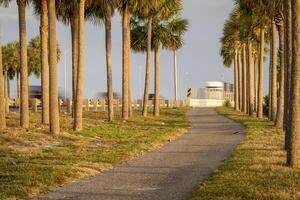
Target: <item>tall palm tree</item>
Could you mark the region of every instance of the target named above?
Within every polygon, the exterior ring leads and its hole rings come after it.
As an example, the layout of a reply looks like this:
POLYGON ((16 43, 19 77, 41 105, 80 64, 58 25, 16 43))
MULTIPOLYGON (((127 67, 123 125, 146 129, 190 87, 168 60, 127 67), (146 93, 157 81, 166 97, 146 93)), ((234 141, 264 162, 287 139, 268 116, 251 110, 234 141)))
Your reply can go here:
POLYGON ((77 73, 76 94, 76 104, 74 124, 74 130, 77 131, 81 131, 82 129, 82 115, 83 109, 82 111, 83 101, 83 95, 84 67, 84 31, 85 11, 85 0, 79 0, 79 6, 78 10, 79 14, 79 18, 78 22, 79 26, 78 45, 78 66, 77 73))
POLYGON ((3 86, 3 73, 2 56, 2 39, 0 34, 0 131, 3 131, 6 127, 5 109, 5 102, 3 86))
POLYGON ((76 103, 76 86, 77 80, 78 60, 78 43, 79 35, 78 37, 79 31, 79 25, 78 21, 79 17, 78 7, 78 3, 76 0, 68 1, 70 0, 66 0, 62 1, 59 1, 57 7, 57 15, 58 19, 64 23, 66 25, 70 25, 72 42, 72 93, 73 107, 73 111, 72 113, 74 118, 75 113, 76 103))
POLYGON ((220 41, 222 46, 221 49, 220 54, 223 58, 223 63, 226 67, 230 67, 234 62, 234 75, 235 105, 235 109, 240 111, 242 100, 242 65, 240 50, 240 42, 241 44, 240 35, 240 11, 236 6, 230 15, 229 19, 227 19, 224 25, 223 32, 223 36, 220 41))
POLYGON ((154 17, 158 16, 162 19, 167 18, 177 13, 181 10, 182 5, 181 4, 181 0, 139 0, 137 4, 139 8, 136 12, 137 15, 142 17, 146 17, 148 26, 147 41, 146 67, 145 84, 144 88, 143 109, 142 113, 144 117, 146 117, 148 112, 148 101, 150 76, 151 58, 151 53, 152 49, 151 45, 152 41, 151 42, 152 34, 152 25, 154 17))
POLYGON ((237 57, 238 61, 237 60, 238 64, 238 76, 239 76, 238 78, 239 92, 238 91, 239 97, 239 110, 241 110, 242 106, 242 88, 243 90, 242 85, 242 58, 241 51, 242 50, 238 49, 238 59, 237 57))
POLYGON ((277 92, 278 88, 277 71, 277 40, 276 25, 274 21, 272 20, 271 26, 271 30, 270 51, 270 94, 270 118, 273 122, 274 121, 276 120, 277 110, 277 92))
POLYGON ((290 117, 290 145, 287 149, 288 153, 287 154, 287 164, 290 166, 300 168, 300 128, 299 130, 300 123, 299 118, 300 120, 300 104, 299 106, 300 98, 299 92, 300 90, 300 81, 299 83, 300 75, 300 30, 300 0, 291 0, 292 14, 292 28, 293 26, 292 33, 293 31, 292 38, 293 44, 292 55, 293 63, 292 67, 291 88, 291 96, 290 117))
POLYGON ((27 42, 26 21, 26 0, 17 0, 18 5, 19 21, 19 28, 20 48, 20 57, 21 77, 21 91, 20 108, 20 125, 24 128, 28 128, 29 126, 29 107, 28 96, 29 98, 28 91, 29 86, 28 83, 28 77, 27 56, 27 42))
POLYGON ((248 109, 247 98, 247 70, 248 72, 247 67, 247 58, 246 45, 247 44, 243 43, 242 48, 242 72, 243 76, 242 74, 243 79, 242 84, 243 92, 242 97, 243 101, 242 112, 243 112, 247 113, 248 109))
POLYGON ((179 18, 174 20, 173 20, 171 24, 170 22, 167 28, 168 32, 168 34, 167 39, 163 45, 163 48, 169 50, 171 50, 173 53, 174 65, 174 84, 176 87, 177 83, 176 79, 177 75, 177 54, 176 52, 182 47, 184 43, 183 38, 184 34, 187 30, 188 26, 188 22, 187 20, 183 20, 179 18))
POLYGON ((235 105, 234 103, 235 110, 239 111, 240 110, 239 105, 239 72, 238 55, 238 51, 236 48, 235 52, 234 65, 234 97, 235 105))
POLYGON ((117 6, 119 11, 122 16, 122 117, 125 121, 129 119, 129 96, 130 98, 129 89, 129 85, 130 63, 130 11, 132 11, 134 1, 132 0, 118 0, 117 2, 117 6))
POLYGON ((50 73, 49 75, 50 85, 50 132, 53 134, 58 134, 60 131, 59 119, 58 90, 58 77, 57 56, 57 49, 56 28, 56 4, 55 0, 48 0, 48 11, 49 39, 49 65, 50 73))
POLYGON ((249 80, 248 88, 249 108, 249 115, 252 116, 254 112, 254 78, 253 71, 254 73, 253 63, 253 59, 252 42, 250 41, 247 42, 248 61, 248 82, 249 80))
POLYGON ((277 127, 279 128, 283 128, 284 109, 284 95, 285 95, 284 91, 285 87, 284 88, 285 81, 284 76, 285 78, 285 63, 284 58, 285 60, 284 49, 285 42, 284 39, 284 30, 283 23, 282 21, 278 23, 279 41, 279 46, 280 64, 280 76, 279 93, 279 97, 277 109, 276 124, 277 127))
MULTIPOLYGON (((21 127, 26 128, 30 127, 29 126, 29 109, 28 90, 29 86, 28 85, 28 78, 27 57, 27 42, 26 21, 26 5, 28 1, 26 0, 16 0, 18 7, 19 29, 20 51, 20 66, 21 80, 20 111, 20 123, 21 127)), ((12 0, 0 0, 0 5, 8 6, 9 4, 12 0)))
POLYGON ((36 13, 40 13, 40 25, 41 51, 40 58, 41 56, 41 62, 42 70, 41 68, 42 74, 41 78, 42 94, 42 123, 47 124, 49 124, 49 75, 48 54, 48 11, 47 0, 36 0, 34 1, 35 5, 35 9, 36 13))
MULTIPOLYGON (((169 19, 163 20, 158 19, 160 18, 154 18, 152 31, 151 36, 151 43, 152 51, 154 51, 155 75, 155 98, 153 116, 160 116, 160 74, 159 51, 160 48, 165 48, 165 44, 169 41, 169 37, 175 37, 171 35, 177 34, 182 36, 184 32, 187 28, 187 20, 182 19, 174 16, 169 19)), ((147 22, 142 19, 136 18, 136 20, 132 20, 132 26, 131 24, 132 30, 132 37, 131 46, 134 51, 139 52, 147 52, 148 27, 147 22)))
POLYGON ((292 56, 292 23, 291 16, 292 18, 291 7, 291 0, 286 0, 285 2, 285 6, 284 11, 285 15, 284 17, 285 21, 284 25, 285 25, 285 72, 285 106, 284 119, 285 139, 285 147, 287 148, 289 145, 289 129, 290 125, 289 122, 290 116, 289 112, 290 102, 290 94, 291 80, 291 76, 292 56))
POLYGON ((258 73, 259 71, 258 84, 258 102, 257 117, 259 118, 263 118, 263 94, 264 96, 263 87, 263 75, 264 71, 263 68, 264 64, 265 44, 265 36, 266 26, 269 22, 268 9, 269 9, 265 1, 257 0, 236 0, 236 2, 244 12, 248 13, 251 16, 256 16, 257 18, 257 24, 259 31, 259 66, 258 73))
POLYGON ((95 0, 88 10, 87 11, 87 15, 88 15, 93 18, 96 18, 96 20, 100 20, 104 21, 105 27, 106 52, 106 56, 107 76, 107 86, 108 106, 108 115, 109 121, 113 121, 114 117, 113 106, 113 85, 112 70, 111 49, 111 22, 114 11, 116 4, 117 3, 113 0, 95 0))

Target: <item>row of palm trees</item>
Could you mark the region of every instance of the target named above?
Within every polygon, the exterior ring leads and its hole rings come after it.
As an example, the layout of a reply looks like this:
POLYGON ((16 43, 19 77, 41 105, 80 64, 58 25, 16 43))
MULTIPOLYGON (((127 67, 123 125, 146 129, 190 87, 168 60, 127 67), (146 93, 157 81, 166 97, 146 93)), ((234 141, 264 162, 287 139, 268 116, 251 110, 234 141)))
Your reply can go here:
MULTIPOLYGON (((57 65, 59 57, 57 44, 56 31, 57 19, 70 26, 72 39, 72 82, 74 130, 78 131, 82 130, 82 115, 83 93, 84 67, 84 24, 85 20, 103 21, 105 26, 106 46, 107 90, 108 98, 108 115, 109 121, 114 121, 113 104, 113 86, 111 51, 111 24, 112 18, 116 10, 119 12, 122 17, 122 86, 122 116, 125 121, 132 117, 130 82, 130 55, 131 47, 137 51, 146 51, 146 67, 145 86, 143 106, 143 116, 147 116, 148 110, 148 100, 151 58, 152 51, 155 52, 156 69, 155 90, 156 95, 154 116, 159 116, 159 67, 158 48, 163 48, 175 51, 183 45, 183 35, 186 30, 188 25, 187 21, 180 18, 182 8, 182 4, 181 0, 16 0, 18 6, 19 22, 20 56, 19 54, 20 78, 21 82, 20 91, 20 126, 24 128, 29 128, 28 87, 28 69, 26 23, 26 6, 33 5, 35 9, 35 13, 40 17, 40 44, 42 99, 42 123, 50 125, 50 132, 56 134, 60 133, 58 102, 58 72, 57 65), (158 25, 161 27, 159 37, 156 33, 158 25), (141 27, 144 31, 136 34, 141 27), (143 48, 137 49, 137 45, 143 48)), ((1 89, 3 82, 2 72, 0 75, 0 107, 4 105, 4 100, 1 89)), ((1 112, 0 121, 0 130, 6 128, 5 113, 1 112)), ((8 6, 12 0, 0 0, 0 5, 8 6)), ((0 62, 0 69, 2 65, 0 62)))
POLYGON ((274 122, 278 128, 282 128, 285 133, 285 147, 287 151, 287 165, 295 167, 300 167, 300 133, 299 129, 300 117, 299 111, 300 107, 300 92, 299 77, 300 63, 298 62, 299 54, 298 55, 300 28, 299 30, 300 0, 235 0, 236 5, 229 18, 224 25, 223 36, 221 39, 222 46, 221 51, 221 55, 226 66, 234 65, 235 105, 235 109, 247 113, 251 116, 255 116, 259 118, 263 118, 263 93, 263 82, 264 64, 268 51, 267 47, 270 46, 269 86, 269 107, 268 118, 274 122))
MULTIPOLYGON (((19 53, 20 51, 20 44, 17 42, 11 42, 2 47, 2 60, 4 80, 4 96, 10 98, 10 80, 16 79, 17 84, 17 97, 20 98, 20 61, 19 63, 20 57, 19 53)), ((41 75, 41 48, 40 49, 41 44, 41 40, 40 35, 36 37, 31 39, 27 47, 28 53, 27 52, 28 58, 28 76, 35 75, 38 79, 41 75)), ((58 56, 57 54, 59 60, 61 56, 61 51, 58 44, 58 56)))

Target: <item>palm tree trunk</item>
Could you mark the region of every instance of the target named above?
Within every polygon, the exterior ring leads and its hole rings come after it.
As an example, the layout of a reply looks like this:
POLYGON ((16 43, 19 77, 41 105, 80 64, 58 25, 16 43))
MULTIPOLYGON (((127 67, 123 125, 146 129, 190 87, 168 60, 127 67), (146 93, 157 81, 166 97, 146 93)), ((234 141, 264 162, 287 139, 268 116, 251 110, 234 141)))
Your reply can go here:
POLYGON ((28 77, 27 56, 27 42, 26 21, 26 0, 18 0, 17 3, 18 3, 19 23, 19 27, 20 49, 20 61, 21 83, 21 89, 20 110, 20 123, 21 127, 26 128, 30 127, 29 126, 29 99, 28 92, 29 88, 28 81, 28 77))
POLYGON ((243 69, 242 62, 241 52, 239 49, 238 53, 238 57, 239 73, 239 81, 238 79, 239 83, 239 106, 240 110, 242 109, 243 95, 243 80, 242 76, 243 78, 243 72, 242 74, 243 69))
POLYGON ((290 147, 286 149, 288 150, 287 157, 287 165, 298 168, 300 167, 300 128, 299 130, 300 124, 300 81, 299 83, 300 77, 300 20, 300 0, 292 0, 292 17, 293 21, 292 22, 293 32, 292 36, 293 46, 292 52, 293 56, 292 74, 291 85, 291 91, 290 122, 290 147))
POLYGON ((5 102, 4 93, 4 89, 3 82, 4 84, 3 76, 3 72, 2 55, 2 39, 0 34, 0 131, 4 131, 4 130, 6 127, 5 109, 5 102))
POLYGON ((278 87, 277 70, 277 47, 276 26, 275 22, 273 20, 272 24, 271 35, 271 58, 272 58, 270 62, 271 64, 271 89, 270 104, 271 114, 270 119, 275 122, 277 114, 277 91, 278 87))
POLYGON ((255 71, 255 112, 257 113, 258 97, 258 65, 259 67, 258 63, 258 59, 256 55, 255 57, 255 62, 254 60, 255 66, 254 65, 255 71))
POLYGON ((17 94, 18 100, 20 97, 20 75, 18 71, 17 73, 17 94))
POLYGON ((242 112, 246 113, 247 111, 247 64, 246 51, 245 44, 243 44, 242 52, 243 62, 242 60, 243 70, 243 92, 242 96, 243 96, 242 108, 242 112))
POLYGON ((152 47, 151 49, 152 35, 152 23, 153 17, 150 15, 148 18, 148 22, 147 45, 146 65, 146 71, 145 82, 143 107, 143 112, 142 112, 144 117, 148 116, 147 115, 148 109, 149 88, 150 76, 151 58, 151 53, 152 47))
POLYGON ((50 92, 50 132, 53 134, 57 134, 60 132, 59 117, 58 91, 58 77, 57 56, 57 48, 56 27, 56 11, 55 0, 48 0, 48 10, 49 40, 49 70, 50 68, 49 78, 50 88, 49 86, 50 92))
POLYGON ((177 102, 178 98, 178 73, 177 58, 177 54, 176 50, 173 50, 173 58, 174 62, 173 60, 174 67, 173 65, 174 69, 173 72, 174 70, 174 97, 177 102))
POLYGON ((159 56, 159 52, 158 48, 154 50, 155 60, 155 97, 154 112, 154 116, 158 117, 160 114, 160 67, 159 56))
POLYGON ((253 68, 253 58, 252 43, 250 42, 249 41, 247 45, 248 53, 248 80, 249 82, 248 87, 249 98, 248 96, 249 102, 249 115, 252 116, 254 112, 254 85, 253 68))
POLYGON ((10 98, 10 78, 11 77, 7 76, 7 98, 10 98))
MULTIPOLYGON (((129 118, 132 118, 133 114, 132 106, 131 89, 131 67, 130 62, 131 62, 130 58, 131 44, 131 32, 130 28, 128 29, 127 30, 127 35, 126 33, 127 38, 126 40, 128 43, 127 48, 127 52, 129 52, 128 63, 128 79, 127 77, 128 81, 128 112, 129 118)), ((129 20, 130 22, 130 19, 129 20)))
POLYGON ((264 38, 265 31, 264 27, 261 27, 260 30, 260 40, 259 47, 260 45, 259 56, 259 71, 258 88, 258 108, 257 117, 262 119, 263 117, 263 93, 264 95, 263 86, 263 74, 264 56, 264 52, 265 36, 264 38))
POLYGON ((78 37, 79 32, 78 27, 79 23, 78 22, 78 9, 74 9, 72 13, 71 26, 72 45, 72 94, 73 106, 72 104, 73 109, 72 114, 73 118, 75 118, 76 108, 76 86, 77 80, 78 62, 78 43, 79 35, 78 37))
POLYGON ((289 147, 289 130, 290 126, 289 122, 290 116, 289 112, 290 104, 291 78, 292 58, 292 30, 291 9, 291 2, 292 1, 289 0, 285 1, 285 52, 285 101, 285 107, 284 118, 285 138, 285 148, 289 147))
POLYGON ((84 69, 84 28, 85 0, 80 0, 79 3, 79 18, 78 25, 79 23, 78 46, 78 66, 77 77, 77 81, 76 88, 77 86, 76 93, 76 107, 75 111, 76 111, 75 115, 74 124, 74 130, 77 131, 81 131, 82 129, 82 122, 83 108, 82 110, 83 103, 83 99, 84 69))
POLYGON ((128 120, 129 118, 129 111, 128 113, 129 104, 128 99, 129 101, 129 93, 128 95, 129 89, 129 75, 130 55, 130 51, 127 50, 130 49, 130 39, 128 42, 129 37, 128 34, 130 30, 130 15, 128 5, 126 5, 124 11, 123 10, 122 23, 122 29, 123 41, 122 50, 123 54, 122 73, 122 116, 124 120, 128 120))
POLYGON ((284 87, 285 81, 284 77, 285 73, 285 68, 284 63, 285 65, 284 56, 284 29, 283 24, 281 24, 278 26, 279 38, 279 44, 280 62, 280 75, 279 94, 278 107, 276 121, 276 126, 279 128, 283 128, 284 107, 284 87))
POLYGON ((113 121, 114 117, 113 102, 113 87, 112 70, 111 51, 111 16, 106 16, 105 19, 105 28, 106 46, 106 55, 107 73, 107 85, 108 103, 108 117, 109 121, 113 121))
POLYGON ((49 75, 48 54, 48 15, 47 0, 41 0, 41 15, 40 19, 41 27, 40 25, 41 45, 41 65, 42 69, 41 70, 42 100, 42 123, 47 124, 49 124, 49 75))
MULTIPOLYGON (((272 105, 273 107, 272 102, 272 78, 273 62, 273 42, 272 38, 273 40, 272 34, 270 34, 270 50, 269 71, 269 108, 268 117, 271 121, 272 117, 272 105)), ((272 33, 272 28, 270 28, 270 33, 272 33)))
POLYGON ((239 77, 238 72, 239 72, 238 59, 238 52, 239 51, 235 50, 234 67, 234 89, 235 105, 235 110, 239 111, 239 80, 238 82, 239 77))
POLYGON ((4 80, 4 84, 3 82, 4 88, 4 97, 7 98, 7 78, 8 80, 7 69, 6 71, 5 69, 3 78, 4 80))

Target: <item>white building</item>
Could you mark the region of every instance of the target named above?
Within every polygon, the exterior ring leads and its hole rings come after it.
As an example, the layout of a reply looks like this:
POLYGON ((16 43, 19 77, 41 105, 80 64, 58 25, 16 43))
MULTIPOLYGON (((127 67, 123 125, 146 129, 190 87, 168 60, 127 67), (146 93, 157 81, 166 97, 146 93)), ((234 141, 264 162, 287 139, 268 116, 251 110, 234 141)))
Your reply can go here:
POLYGON ((233 104, 234 97, 233 90, 233 84, 228 83, 220 81, 208 81, 205 88, 189 88, 188 91, 187 98, 188 96, 189 105, 192 107, 215 107, 222 106, 225 101, 228 100, 233 104))

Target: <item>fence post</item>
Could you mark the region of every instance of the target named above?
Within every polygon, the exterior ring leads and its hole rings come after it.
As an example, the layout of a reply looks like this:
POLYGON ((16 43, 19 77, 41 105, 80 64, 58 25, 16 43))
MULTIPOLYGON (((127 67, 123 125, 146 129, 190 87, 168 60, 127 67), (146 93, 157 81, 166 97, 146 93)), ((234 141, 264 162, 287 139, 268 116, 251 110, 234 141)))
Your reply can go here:
POLYGON ((106 100, 105 99, 101 99, 100 102, 101 102, 102 110, 103 111, 105 112, 106 110, 106 100))
POLYGON ((33 112, 37 112, 38 111, 37 106, 37 100, 38 99, 34 98, 30 100, 31 107, 33 112))
POLYGON ((89 99, 84 99, 85 111, 89 111, 89 99))
POLYGON ((98 109, 98 99, 93 99, 92 102, 94 109, 94 111, 97 111, 98 109))
POLYGON ((7 96, 5 99, 5 109, 6 113, 9 113, 10 112, 9 108, 10 104, 10 100, 7 96))
POLYGON ((65 101, 66 104, 66 108, 68 114, 69 112, 69 115, 72 111, 72 100, 70 98, 66 99, 66 103, 65 101))
POLYGON ((119 110, 120 106, 119 108, 120 104, 119 106, 119 100, 117 99, 115 100, 116 104, 116 110, 119 110))

